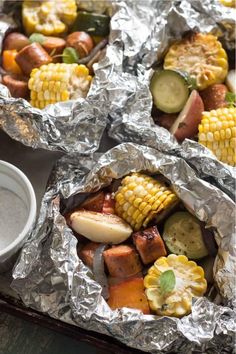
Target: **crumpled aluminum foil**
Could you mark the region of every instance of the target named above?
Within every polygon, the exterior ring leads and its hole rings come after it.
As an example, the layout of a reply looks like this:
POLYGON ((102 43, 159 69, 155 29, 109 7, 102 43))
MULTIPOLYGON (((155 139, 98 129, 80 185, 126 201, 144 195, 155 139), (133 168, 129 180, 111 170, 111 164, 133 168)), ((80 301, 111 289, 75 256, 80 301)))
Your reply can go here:
POLYGON ((168 352, 186 354, 193 353, 232 353, 236 331, 235 312, 231 307, 234 301, 235 247, 234 216, 235 206, 233 202, 225 193, 208 183, 198 178, 193 170, 183 159, 160 152, 151 148, 130 143, 124 143, 110 150, 100 157, 98 154, 86 156, 76 154, 64 156, 56 165, 49 181, 48 187, 43 199, 39 218, 29 240, 25 245, 14 269, 12 286, 20 295, 25 304, 54 318, 91 330, 112 336, 131 347, 154 353, 163 353, 168 352), (220 295, 225 305, 217 305, 218 301, 212 302, 203 297, 194 301, 192 313, 182 319, 144 315, 140 311, 124 308, 113 312, 101 296, 102 287, 94 281, 92 272, 84 265, 77 255, 77 240, 73 235, 60 211, 66 212, 78 204, 90 192, 94 192, 110 184, 112 180, 125 176, 131 172, 142 170, 153 174, 160 173, 170 180, 175 191, 190 212, 206 223, 206 227, 214 228, 219 249, 214 268, 215 281, 220 291, 220 295))
POLYGON ((235 9, 225 7, 217 0, 196 0, 192 1, 186 0, 179 1, 173 0, 157 1, 159 0, 137 1, 127 0, 129 7, 124 9, 120 17, 114 19, 113 28, 117 28, 118 33, 116 39, 113 43, 113 49, 108 53, 107 64, 112 68, 111 73, 104 84, 107 88, 106 96, 110 103, 109 115, 110 119, 109 130, 109 136, 119 142, 128 142, 141 143, 168 153, 182 157, 197 171, 200 177, 210 181, 226 192, 234 200, 236 179, 234 169, 229 166, 218 161, 210 151, 196 142, 186 139, 182 145, 178 144, 175 138, 166 130, 156 125, 151 117, 152 99, 149 89, 149 84, 153 71, 150 66, 158 59, 162 57, 171 42, 181 38, 182 34, 189 30, 198 30, 204 32, 212 32, 219 35, 225 46, 229 49, 235 49, 235 9), (119 61, 114 69, 113 55, 119 51, 119 61))
MULTIPOLYGON (((69 152, 90 153, 96 151, 99 147, 100 141, 107 124, 107 118, 109 107, 109 102, 104 102, 103 98, 104 94, 103 90, 99 89, 104 73, 102 70, 96 70, 96 74, 89 91, 87 98, 75 100, 48 106, 42 110, 34 108, 24 99, 15 99, 11 97, 9 91, 5 86, 0 84, 0 127, 11 137, 30 147, 69 152)), ((21 3, 18 1, 4 1, 1 3, 0 24, 0 52, 3 39, 7 31, 16 27, 14 16, 16 8, 21 3)), ((84 9, 90 10, 92 5, 99 12, 103 12, 107 7, 111 16, 118 11, 117 4, 107 0, 97 2, 93 0, 80 2, 84 9)))

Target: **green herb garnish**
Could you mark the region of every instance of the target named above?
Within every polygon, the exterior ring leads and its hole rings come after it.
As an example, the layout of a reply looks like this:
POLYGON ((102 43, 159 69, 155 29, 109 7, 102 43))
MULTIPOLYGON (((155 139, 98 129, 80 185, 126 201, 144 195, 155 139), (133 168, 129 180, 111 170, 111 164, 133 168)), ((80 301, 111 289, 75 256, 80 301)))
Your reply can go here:
POLYGON ((30 43, 34 43, 35 42, 41 44, 45 42, 46 38, 45 36, 39 33, 33 33, 29 38, 30 43))
POLYGON ((233 106, 234 108, 236 101, 236 94, 231 92, 227 92, 225 96, 225 100, 228 104, 231 108, 233 106))
POLYGON ((68 47, 64 49, 62 56, 63 63, 70 64, 74 63, 78 63, 79 57, 79 56, 76 50, 72 47, 68 47))
POLYGON ((164 272, 163 272, 160 277, 160 290, 162 295, 164 295, 169 292, 170 292, 175 288, 176 280, 175 275, 173 271, 174 270, 168 270, 164 272))

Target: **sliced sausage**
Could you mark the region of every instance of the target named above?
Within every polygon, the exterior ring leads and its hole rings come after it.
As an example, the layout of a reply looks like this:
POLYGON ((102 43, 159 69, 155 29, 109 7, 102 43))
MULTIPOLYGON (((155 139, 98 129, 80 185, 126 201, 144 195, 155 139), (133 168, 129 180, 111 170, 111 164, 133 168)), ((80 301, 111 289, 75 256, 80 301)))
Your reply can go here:
POLYGON ((227 106, 227 102, 225 100, 225 96, 228 91, 227 87, 223 84, 216 84, 210 86, 204 90, 200 92, 200 95, 203 101, 205 110, 208 111, 214 110, 222 107, 226 107, 227 106))
POLYGON ((78 53, 80 58, 84 58, 85 57, 90 53, 94 46, 92 38, 88 33, 84 32, 81 32, 77 31, 79 32, 74 32, 67 36, 66 41, 66 43, 67 47, 71 47, 75 48, 78 53))
POLYGON ((124 245, 120 245, 111 248, 103 252, 105 263, 108 269, 109 274, 113 277, 118 277, 122 278, 129 277, 140 272, 142 270, 142 266, 137 253, 133 246, 124 245))
POLYGON ((153 226, 143 231, 137 232, 133 234, 133 241, 140 256, 144 264, 147 264, 155 262, 158 258, 162 256, 166 256, 167 254, 164 243, 158 231, 156 226, 153 226))
POLYGON ((86 265, 90 268, 93 269, 93 263, 94 255, 96 250, 100 245, 99 243, 91 242, 90 242, 84 246, 79 252, 79 256, 85 265, 86 265))
POLYGON ((30 42, 28 38, 24 35, 21 33, 16 32, 12 32, 5 37, 3 44, 3 50, 15 50, 19 51, 25 47, 26 46, 30 44, 30 42))
POLYGON ((48 64, 52 62, 52 59, 43 47, 38 43, 33 43, 23 48, 17 55, 15 59, 18 64, 21 68, 24 73, 29 76, 31 72, 34 68, 37 68, 44 64, 48 64))
POLYGON ((46 50, 49 55, 57 55, 62 54, 63 51, 66 45, 66 41, 64 39, 57 37, 52 37, 48 36, 50 37, 45 37, 45 40, 42 44, 43 48, 46 50))
POLYGON ((80 209, 85 209, 91 211, 98 212, 102 212, 103 205, 105 197, 105 195, 103 191, 96 193, 89 197, 80 205, 80 209))
POLYGON ((6 86, 7 86, 10 92, 12 97, 17 98, 27 98, 29 95, 28 82, 24 79, 26 78, 17 77, 19 76, 4 75, 2 79, 2 83, 6 86))

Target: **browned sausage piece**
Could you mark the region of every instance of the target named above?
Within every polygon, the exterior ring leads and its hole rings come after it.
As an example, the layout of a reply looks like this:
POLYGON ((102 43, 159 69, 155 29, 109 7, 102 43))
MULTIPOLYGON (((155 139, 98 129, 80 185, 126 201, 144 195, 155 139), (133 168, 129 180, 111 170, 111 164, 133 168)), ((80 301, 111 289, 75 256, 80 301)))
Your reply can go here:
POLYGON ((138 273, 142 270, 142 266, 137 253, 133 246, 123 245, 118 245, 120 246, 115 246, 103 252, 104 259, 110 275, 113 277, 126 278, 138 273))
POLYGON ((29 94, 28 84, 29 83, 19 76, 4 75, 2 79, 2 83, 6 86, 7 86, 13 98, 27 98, 29 94))
POLYGON ((203 101, 205 110, 208 111, 215 110, 222 107, 226 107, 227 106, 227 102, 225 100, 225 96, 228 91, 227 87, 223 84, 214 84, 205 89, 200 92, 200 95, 203 101))
POLYGON ((46 50, 49 55, 52 53, 54 53, 51 55, 57 55, 62 54, 63 51, 66 45, 66 41, 64 39, 57 37, 52 37, 48 36, 50 37, 45 37, 45 41, 42 44, 43 48, 46 50))
POLYGON ((15 59, 17 63, 25 74, 29 76, 33 68, 37 68, 44 64, 48 64, 52 62, 52 58, 51 58, 43 47, 38 43, 33 43, 23 48, 17 55, 15 59))
POLYGON ((93 41, 91 36, 85 32, 74 32, 69 35, 68 35, 66 39, 66 43, 67 47, 72 47, 76 49, 78 53, 80 58, 84 58, 85 57, 90 53, 94 46, 93 41))
POLYGON ((137 232, 133 234, 133 241, 137 249, 144 264, 147 264, 152 263, 162 256, 166 256, 167 253, 165 247, 164 243, 158 231, 156 226, 153 226, 143 231, 137 232))
POLYGON ((92 269, 93 269, 93 260, 96 249, 101 245, 99 243, 91 242, 90 242, 84 246, 79 252, 79 256, 85 265, 86 265, 92 269))
POLYGON ((5 37, 3 44, 3 50, 15 50, 19 51, 26 46, 30 44, 30 42, 28 38, 24 35, 20 33, 16 32, 12 32, 5 37))

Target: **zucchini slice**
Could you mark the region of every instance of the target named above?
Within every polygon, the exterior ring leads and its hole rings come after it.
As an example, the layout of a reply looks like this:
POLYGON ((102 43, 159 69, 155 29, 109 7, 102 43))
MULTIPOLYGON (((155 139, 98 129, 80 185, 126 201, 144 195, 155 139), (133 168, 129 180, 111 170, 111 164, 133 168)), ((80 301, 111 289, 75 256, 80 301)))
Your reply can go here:
POLYGON ((191 259, 199 259, 204 257, 208 255, 208 251, 203 240, 201 225, 199 221, 193 216, 187 212, 176 212, 165 222, 164 229, 163 238, 170 252, 179 255, 185 255, 191 259))
POLYGON ((110 17, 106 15, 94 13, 91 13, 83 11, 79 11, 77 14, 77 17, 74 23, 73 27, 73 31, 84 31, 88 33, 93 36, 100 36, 105 37, 109 35, 110 29, 110 17))
POLYGON ((157 108, 166 113, 176 113, 181 111, 188 99, 190 92, 188 81, 185 76, 180 73, 176 71, 168 70, 163 70, 155 72, 151 80, 150 88, 153 98, 154 103, 157 108))

